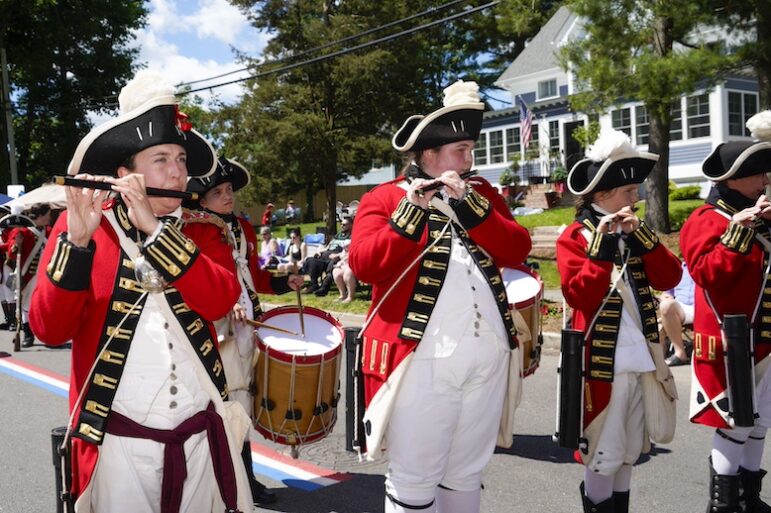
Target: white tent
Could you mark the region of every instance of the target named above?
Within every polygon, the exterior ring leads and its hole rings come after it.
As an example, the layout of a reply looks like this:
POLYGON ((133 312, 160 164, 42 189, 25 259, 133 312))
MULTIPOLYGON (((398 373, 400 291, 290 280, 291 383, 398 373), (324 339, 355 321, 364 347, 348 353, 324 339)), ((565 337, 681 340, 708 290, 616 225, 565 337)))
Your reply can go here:
POLYGON ((35 204, 42 203, 46 203, 50 204, 52 208, 65 208, 66 204, 65 187, 53 184, 46 184, 20 196, 3 205, 10 208, 17 206, 25 210, 35 204))

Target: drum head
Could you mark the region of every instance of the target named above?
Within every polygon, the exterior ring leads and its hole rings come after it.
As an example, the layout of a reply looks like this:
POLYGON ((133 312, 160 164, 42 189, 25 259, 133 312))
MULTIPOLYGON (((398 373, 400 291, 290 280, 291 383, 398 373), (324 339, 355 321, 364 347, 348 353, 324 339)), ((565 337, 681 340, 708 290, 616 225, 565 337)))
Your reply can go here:
POLYGON ((543 285, 539 277, 534 273, 526 268, 504 268, 502 272, 502 277, 510 304, 517 305, 524 303, 532 303, 535 298, 541 295, 543 289, 543 285))
POLYGON ((343 340, 343 332, 337 321, 324 311, 309 307, 303 308, 304 338, 302 334, 299 311, 298 307, 282 307, 268 311, 260 318, 260 322, 297 333, 297 336, 262 327, 255 330, 259 339, 264 345, 287 355, 310 357, 322 355, 340 348, 343 340))

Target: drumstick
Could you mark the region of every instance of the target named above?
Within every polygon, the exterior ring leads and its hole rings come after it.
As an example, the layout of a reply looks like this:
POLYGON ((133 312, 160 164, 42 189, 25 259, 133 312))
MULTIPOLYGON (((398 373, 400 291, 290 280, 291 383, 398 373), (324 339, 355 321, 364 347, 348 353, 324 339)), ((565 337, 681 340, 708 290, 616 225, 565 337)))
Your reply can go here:
MULTIPOLYGON (((300 288, 298 287, 296 291, 298 306, 300 324, 302 337, 305 338, 304 327, 304 318, 302 301, 300 288)), ((294 266, 296 274, 299 274, 299 269, 297 264, 295 261, 294 266)))
POLYGON ((244 323, 245 322, 250 325, 255 327, 269 329, 277 331, 296 336, 299 336, 298 333, 282 328, 274 326, 261 322, 248 319, 244 319, 244 323))

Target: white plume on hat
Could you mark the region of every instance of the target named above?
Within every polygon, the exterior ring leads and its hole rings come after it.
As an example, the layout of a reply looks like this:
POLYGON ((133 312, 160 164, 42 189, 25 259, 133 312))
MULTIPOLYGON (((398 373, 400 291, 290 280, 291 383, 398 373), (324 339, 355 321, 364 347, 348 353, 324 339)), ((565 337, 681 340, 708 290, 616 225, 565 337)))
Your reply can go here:
POLYGON ((612 129, 603 129, 598 138, 586 151, 586 157, 595 162, 603 161, 615 155, 635 153, 637 152, 628 135, 624 132, 612 129))
POLYGON ((476 103, 481 103, 480 98, 478 93, 479 87, 477 83, 472 81, 466 82, 459 80, 458 81, 445 88, 443 91, 444 96, 443 105, 446 107, 457 105, 476 103))
POLYGON ((134 110, 148 102, 160 97, 174 97, 174 89, 159 72, 152 70, 140 70, 136 76, 123 87, 118 97, 121 114, 125 114, 134 110))
POLYGON ((10 208, 10 210, 11 214, 15 215, 22 214, 24 211, 24 206, 20 204, 12 204, 10 208))
POLYGON ((746 123, 746 127, 750 130, 753 137, 762 141, 771 141, 771 110, 766 110, 758 113, 749 118, 746 123))

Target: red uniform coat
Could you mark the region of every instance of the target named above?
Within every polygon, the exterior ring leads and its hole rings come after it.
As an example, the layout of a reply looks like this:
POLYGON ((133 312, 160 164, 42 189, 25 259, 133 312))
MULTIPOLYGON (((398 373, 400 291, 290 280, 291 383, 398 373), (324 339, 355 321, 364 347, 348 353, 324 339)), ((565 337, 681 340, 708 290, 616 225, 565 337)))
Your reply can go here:
MULTIPOLYGON (((561 287, 565 300, 573 310, 573 328, 585 332, 601 305, 611 285, 611 275, 614 264, 609 261, 591 259, 586 255, 589 243, 583 235, 584 225, 575 221, 559 237, 556 244, 558 270, 561 277, 561 287)), ((682 271, 679 259, 662 244, 658 244, 651 250, 641 256, 650 287, 657 290, 666 290, 675 287, 680 279, 682 271)), ((585 382, 587 387, 584 397, 583 426, 585 430, 592 424, 609 404, 612 387, 612 382, 594 380, 587 377, 585 382)), ((591 340, 585 340, 585 368, 588 368, 588 350, 591 340)))
MULTIPOLYGON (((72 339, 72 357, 69 396, 70 411, 74 407, 95 357, 113 292, 119 264, 120 247, 118 237, 107 219, 103 217, 100 226, 91 238, 96 245, 92 268, 81 270, 91 276, 87 290, 70 291, 56 285, 49 277, 46 271, 59 234, 67 230, 67 213, 63 212, 57 221, 42 257, 36 290, 33 294, 30 315, 30 325, 36 336, 46 344, 61 345, 72 339)), ((181 231, 200 248, 200 253, 186 272, 173 282, 188 306, 207 321, 212 341, 217 339, 211 322, 227 314, 241 292, 237 282, 230 246, 225 243, 222 231, 211 223, 187 223, 181 231)), ((73 494, 77 497, 88 484, 98 456, 98 446, 79 439, 72 439, 73 494)))
MULTIPOLYGON (((428 227, 411 239, 395 229, 390 221, 406 191, 397 185, 403 178, 398 179, 377 187, 363 196, 357 212, 349 253, 349 264, 358 280, 372 284, 372 310, 378 305, 386 292, 395 283, 402 271, 427 247, 428 227)), ((404 320, 418 272, 418 264, 411 268, 377 311, 364 333, 364 344, 362 349, 365 405, 369 409, 373 408, 373 399, 395 370, 416 347, 417 343, 399 337, 399 330, 404 320)), ((498 267, 515 267, 523 262, 532 248, 528 231, 514 220, 500 194, 485 179, 475 178, 469 182, 475 191, 491 202, 491 213, 479 224, 468 230, 470 238, 490 255, 498 267)))
MULTIPOLYGON (((7 237, 7 253, 8 259, 15 267, 17 256, 17 250, 15 242, 17 235, 21 235, 23 239, 21 246, 21 256, 22 270, 30 257, 35 257, 31 253, 37 242, 37 238, 28 227, 15 227, 10 230, 7 237)), ((36 270, 33 266, 29 266, 21 282, 22 288, 31 280, 36 270)), ((52 227, 46 226, 36 228, 45 234, 47 240, 50 236, 52 227)))
MULTIPOLYGON (((717 403, 726 394, 726 376, 723 345, 719 324, 704 295, 707 291, 720 317, 726 314, 745 314, 750 322, 760 294, 765 270, 763 266, 764 252, 758 241, 752 241, 747 255, 728 247, 720 239, 729 229, 729 219, 720 213, 711 205, 704 205, 693 212, 682 227, 680 239, 681 250, 695 284, 694 348, 693 359, 693 398, 691 402, 691 418, 693 422, 721 428, 728 427, 726 409, 719 408, 717 403), (696 398, 698 393, 702 393, 701 402, 696 398)), ((756 365, 771 353, 771 343, 755 344, 755 361, 756 365)))

